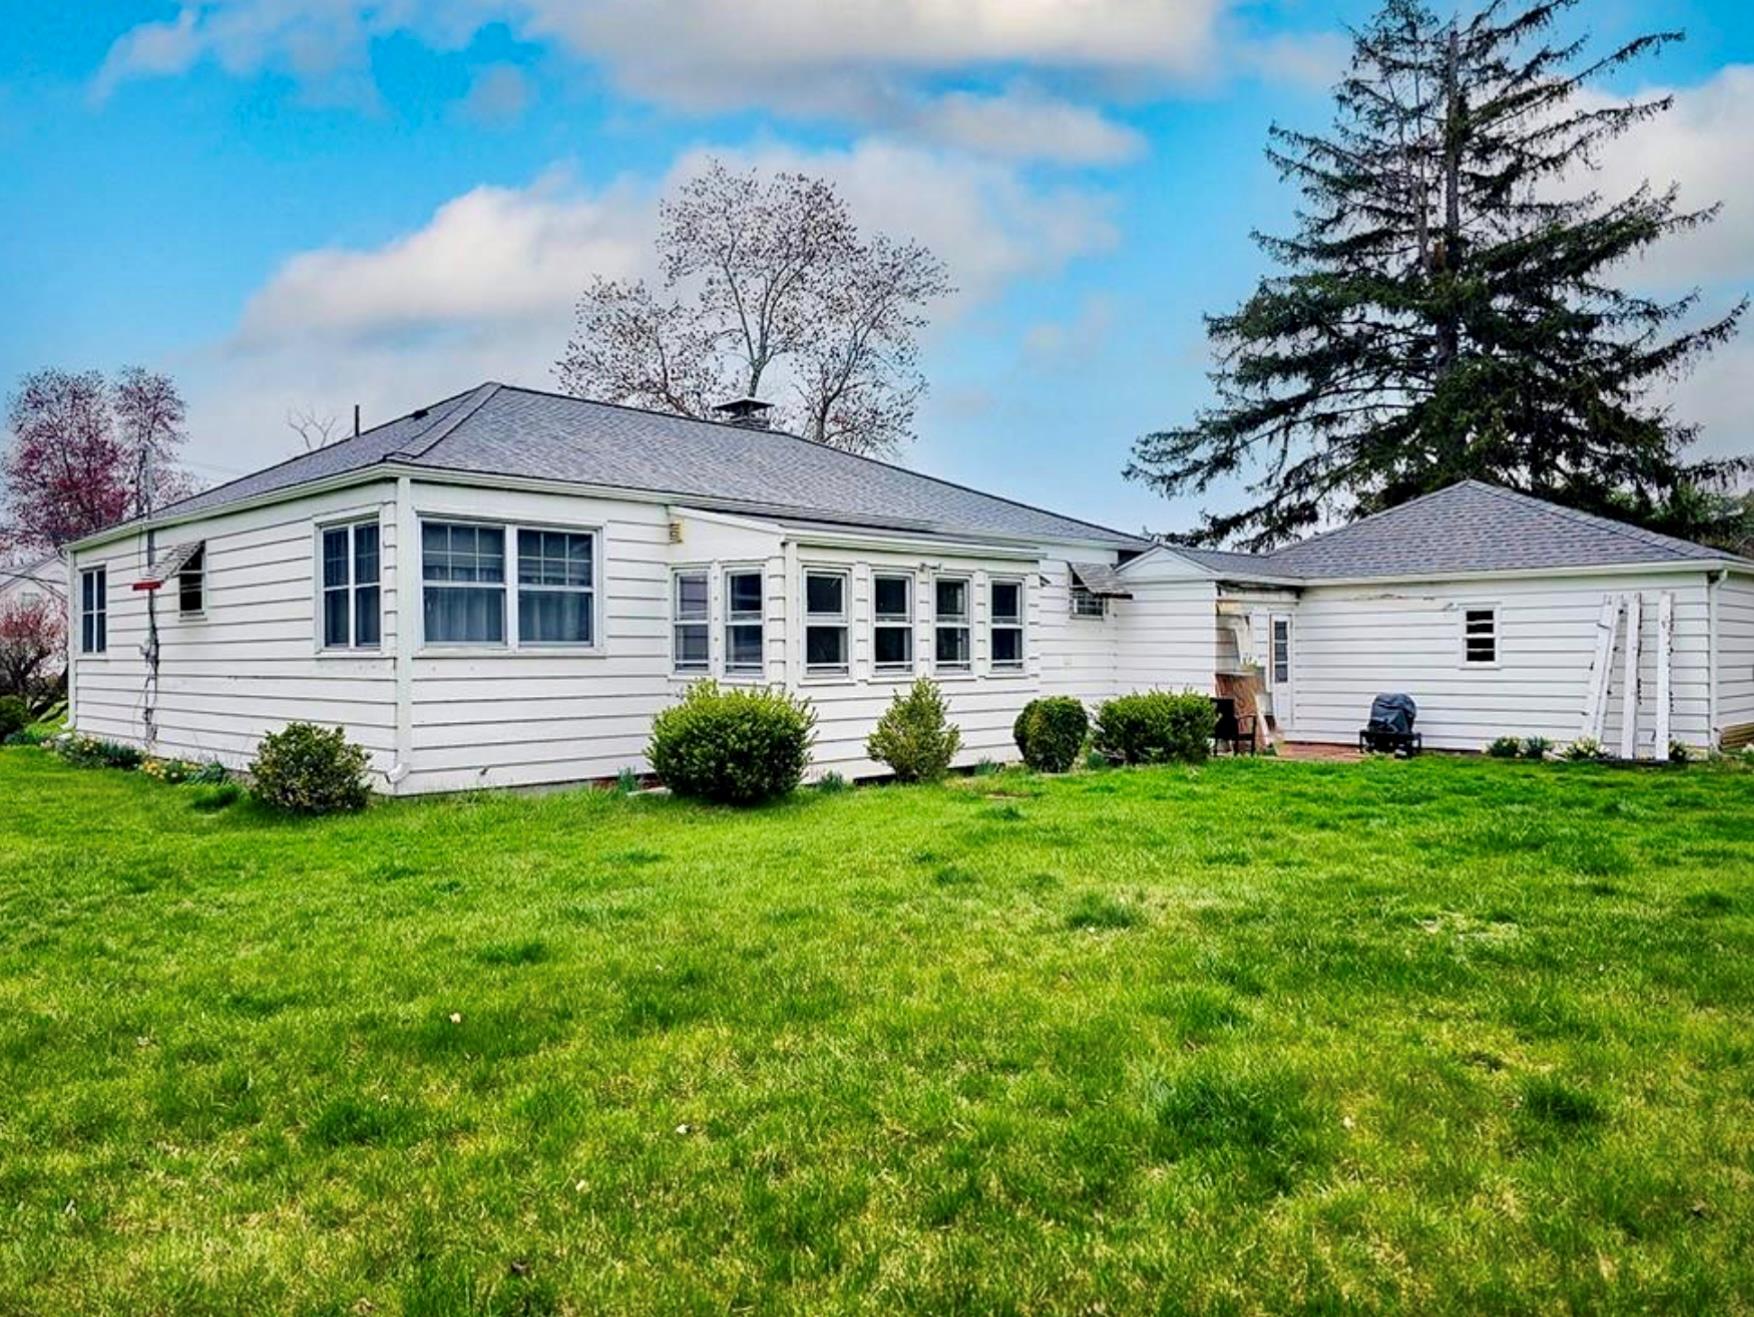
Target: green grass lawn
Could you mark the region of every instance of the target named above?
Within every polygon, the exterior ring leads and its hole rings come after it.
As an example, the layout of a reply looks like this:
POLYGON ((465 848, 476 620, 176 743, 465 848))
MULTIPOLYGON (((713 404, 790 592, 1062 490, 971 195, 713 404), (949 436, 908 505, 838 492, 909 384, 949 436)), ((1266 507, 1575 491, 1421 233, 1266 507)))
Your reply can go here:
POLYGON ((1708 768, 1646 772, 1431 758, 1350 766, 1243 761, 1043 779, 1014 772, 931 788, 815 793, 749 814, 594 792, 390 803, 353 819, 290 823, 239 805, 211 816, 191 809, 191 791, 6 749, 0 773, 0 1312, 1211 1311, 1361 1308, 1747 1311, 1754 1307, 1754 773, 1708 768))

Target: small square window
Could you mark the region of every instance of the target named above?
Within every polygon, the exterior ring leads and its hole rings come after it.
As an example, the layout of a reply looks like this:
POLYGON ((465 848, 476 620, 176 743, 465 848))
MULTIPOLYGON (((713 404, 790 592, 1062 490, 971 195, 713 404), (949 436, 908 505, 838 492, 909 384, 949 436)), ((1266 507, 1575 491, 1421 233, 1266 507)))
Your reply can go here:
POLYGON ((1465 663, 1489 665, 1498 661, 1496 608, 1470 608, 1463 611, 1463 657, 1465 663))

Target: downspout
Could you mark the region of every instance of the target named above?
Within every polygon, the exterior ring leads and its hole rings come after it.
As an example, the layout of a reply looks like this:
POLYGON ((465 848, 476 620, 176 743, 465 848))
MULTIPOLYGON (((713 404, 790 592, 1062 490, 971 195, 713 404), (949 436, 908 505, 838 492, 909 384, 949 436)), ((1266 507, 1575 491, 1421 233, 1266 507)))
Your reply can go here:
POLYGON ((1720 634, 1719 601, 1720 586, 1728 575, 1727 569, 1720 569, 1707 575, 1708 635, 1707 656, 1708 678, 1708 749, 1715 750, 1721 746, 1722 732, 1719 703, 1720 634))
POLYGON ((391 792, 395 793, 411 771, 413 752, 412 709, 416 639, 415 626, 416 610, 420 607, 415 559, 419 530, 413 502, 411 476, 400 475, 396 485, 394 554, 391 560, 396 601, 394 651, 395 726, 395 758, 386 776, 391 792))

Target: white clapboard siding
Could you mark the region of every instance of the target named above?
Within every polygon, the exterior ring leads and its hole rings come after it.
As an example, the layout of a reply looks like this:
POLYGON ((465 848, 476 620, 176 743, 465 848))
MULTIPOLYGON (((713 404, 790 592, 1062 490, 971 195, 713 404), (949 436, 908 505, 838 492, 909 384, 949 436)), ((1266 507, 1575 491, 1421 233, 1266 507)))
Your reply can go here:
MULTIPOLYGON (((387 775, 395 753, 394 635, 397 618, 394 483, 387 481, 265 508, 226 513, 157 533, 159 552, 195 539, 205 542, 203 613, 189 618, 179 614, 175 581, 161 589, 156 607, 160 658, 155 714, 155 752, 243 766, 253 755, 261 735, 296 720, 338 725, 371 753, 373 771, 387 775), (332 519, 378 516, 382 538, 383 647, 374 654, 323 655, 318 652, 316 621, 316 525, 332 519)), ((76 568, 108 567, 108 647, 105 655, 73 655, 72 726, 84 733, 139 745, 145 744, 147 596, 130 588, 148 565, 145 536, 137 535, 77 554, 76 568)))
POLYGON ((1726 577, 1717 586, 1716 610, 1718 634, 1717 673, 1718 688, 1717 713, 1720 732, 1738 743, 1747 743, 1754 728, 1754 575, 1734 574, 1726 577))
MULTIPOLYGON (((1694 746, 1708 744, 1710 716, 1709 611, 1704 574, 1630 574, 1587 578, 1543 577, 1385 587, 1310 587, 1296 607, 1292 664, 1294 724, 1289 733, 1296 740, 1352 743, 1376 693, 1405 692, 1419 704, 1418 726, 1430 748, 1479 750, 1499 735, 1542 736, 1559 743, 1575 739, 1588 696, 1589 673, 1604 593, 1642 592, 1644 599, 1639 668, 1647 697, 1656 691, 1658 595, 1674 592, 1673 736, 1694 746), (1496 607, 1498 615, 1498 664, 1465 665, 1461 655, 1461 614, 1468 607, 1496 607)), ((1602 742, 1618 747, 1624 713, 1623 639, 1611 657, 1613 673, 1602 742)), ((1653 754, 1656 718, 1648 699, 1638 715, 1636 745, 1641 756, 1653 754)))
POLYGON ((1217 587, 1210 575, 1175 555, 1159 553, 1142 560, 1124 574, 1132 598, 1114 601, 1111 606, 1119 623, 1116 645, 1114 693, 1149 690, 1192 690, 1210 694, 1214 690, 1219 658, 1216 618, 1217 587))

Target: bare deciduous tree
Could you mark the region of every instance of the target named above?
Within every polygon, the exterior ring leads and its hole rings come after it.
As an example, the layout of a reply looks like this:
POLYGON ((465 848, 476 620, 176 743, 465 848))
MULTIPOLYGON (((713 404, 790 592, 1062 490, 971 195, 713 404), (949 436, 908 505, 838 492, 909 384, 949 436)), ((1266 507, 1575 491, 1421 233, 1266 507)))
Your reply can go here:
POLYGON ((288 409, 284 422, 298 437, 304 451, 308 453, 327 447, 345 437, 340 431, 340 420, 333 414, 319 414, 310 408, 288 409))
POLYGON ((860 453, 891 452, 910 440, 915 407, 926 385, 917 367, 917 332, 926 324, 925 305, 951 291, 944 265, 921 243, 862 238, 844 201, 828 181, 797 174, 733 173, 716 161, 661 206, 658 249, 665 287, 656 293, 643 282, 596 281, 579 301, 576 332, 556 370, 565 391, 697 417, 736 394, 760 396, 764 388, 784 394, 781 422, 817 442, 860 453))

